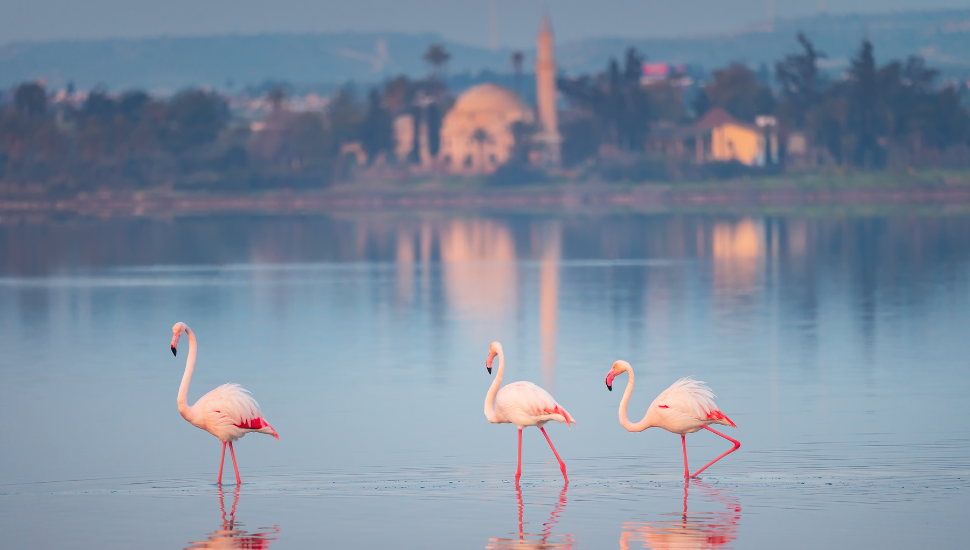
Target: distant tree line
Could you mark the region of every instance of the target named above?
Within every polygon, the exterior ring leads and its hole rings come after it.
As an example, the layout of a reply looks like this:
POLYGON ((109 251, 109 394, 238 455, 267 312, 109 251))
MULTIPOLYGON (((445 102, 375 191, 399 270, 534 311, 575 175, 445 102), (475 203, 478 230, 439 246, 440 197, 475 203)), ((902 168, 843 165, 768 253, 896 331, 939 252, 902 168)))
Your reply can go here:
MULTIPOLYGON (((194 88, 163 99, 138 90, 115 95, 96 89, 81 103, 59 102, 55 106, 41 83, 23 83, 0 102, 0 193, 72 193, 86 190, 171 188, 229 190, 322 187, 347 176, 361 163, 392 171, 422 163, 422 153, 437 156, 441 124, 454 99, 445 85, 449 52, 433 43, 423 57, 430 69, 425 79, 393 78, 359 96, 351 85, 336 91, 323 111, 287 111, 285 86, 266 86, 266 98, 271 107, 263 121, 234 119, 224 95, 194 88), (412 132, 401 134, 394 127, 402 115, 409 117, 412 132), (398 135, 410 135, 411 144, 397 143, 398 135)), ((567 167, 582 167, 591 176, 609 179, 661 179, 710 175, 687 159, 664 158, 651 145, 667 131, 691 125, 711 109, 720 108, 749 124, 765 114, 774 117, 781 148, 773 170, 785 166, 787 137, 799 134, 819 163, 868 169, 941 165, 970 167, 970 119, 961 86, 941 84, 938 72, 916 56, 878 66, 871 43, 865 39, 843 75, 834 77, 819 68, 824 56, 805 35, 797 35, 799 51, 785 56, 772 69, 733 64, 708 74, 691 74, 694 84, 686 85, 682 75, 644 85, 642 79, 645 56, 632 47, 600 73, 559 79, 559 89, 570 108, 561 113, 562 155, 567 167)), ((519 174, 509 181, 529 181, 539 176, 528 167, 532 128, 517 127, 508 173, 519 174)), ((523 55, 517 52, 511 56, 515 87, 520 89, 523 55)))
POLYGON ((68 102, 50 103, 47 90, 39 83, 24 83, 14 89, 10 100, 0 105, 0 193, 68 193, 99 189, 145 189, 161 187, 220 190, 323 187, 347 175, 358 162, 408 165, 420 162, 420 131, 414 131, 408 158, 396 159, 394 118, 410 114, 416 130, 426 126, 427 148, 431 155, 437 154, 439 129, 450 100, 442 78, 450 55, 440 44, 432 45, 424 57, 429 66, 429 78, 413 80, 400 76, 372 89, 361 99, 350 85, 334 93, 323 111, 292 112, 285 108, 286 88, 281 85, 269 87, 265 97, 271 107, 263 121, 233 119, 226 97, 211 91, 191 88, 166 99, 135 90, 113 95, 96 88, 78 105, 68 102), (347 144, 355 144, 364 155, 358 157, 354 148, 347 154, 347 144))
POLYGON ((622 152, 645 155, 644 143, 667 127, 690 124, 715 107, 723 108, 740 121, 753 123, 759 115, 775 116, 783 163, 787 136, 799 132, 811 149, 830 164, 873 169, 891 166, 970 165, 970 115, 963 101, 963 85, 938 83, 939 73, 918 56, 878 66, 871 43, 865 39, 842 77, 833 77, 820 70, 819 63, 825 57, 804 34, 797 35, 799 50, 776 63, 773 73, 766 66, 757 71, 739 63, 714 71, 703 84, 685 88, 672 80, 642 86, 639 80, 643 56, 633 48, 627 51, 622 64, 612 59, 602 73, 560 79, 559 88, 572 108, 570 116, 564 117, 564 160, 572 166, 601 161, 603 147, 622 152))

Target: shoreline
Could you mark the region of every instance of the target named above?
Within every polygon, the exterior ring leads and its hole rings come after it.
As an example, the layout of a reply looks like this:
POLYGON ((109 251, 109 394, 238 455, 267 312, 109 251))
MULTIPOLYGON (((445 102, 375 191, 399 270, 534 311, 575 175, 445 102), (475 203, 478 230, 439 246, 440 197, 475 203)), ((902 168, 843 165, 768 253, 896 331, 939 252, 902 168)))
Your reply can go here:
POLYGON ((970 178, 959 178, 942 183, 913 183, 906 185, 853 185, 811 186, 795 184, 767 185, 757 182, 740 182, 701 184, 649 184, 621 186, 591 183, 517 188, 471 188, 467 187, 398 189, 343 185, 320 191, 281 191, 226 193, 153 190, 149 191, 80 193, 70 198, 0 198, 0 215, 74 214, 84 216, 132 217, 181 216, 224 214, 323 214, 377 211, 398 211, 499 210, 515 212, 637 209, 651 211, 680 210, 725 210, 773 208, 790 209, 826 207, 970 206, 970 178))

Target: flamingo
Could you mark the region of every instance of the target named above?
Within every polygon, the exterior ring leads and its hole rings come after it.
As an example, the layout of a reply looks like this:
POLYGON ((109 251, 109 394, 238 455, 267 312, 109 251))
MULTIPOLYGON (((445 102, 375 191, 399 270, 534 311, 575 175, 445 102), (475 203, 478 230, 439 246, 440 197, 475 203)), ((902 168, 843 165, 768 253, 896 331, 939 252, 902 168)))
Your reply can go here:
POLYGON ((251 432, 256 432, 271 435, 279 441, 279 436, 262 414, 258 404, 249 391, 236 384, 231 383, 220 386, 207 393, 191 406, 187 405, 187 393, 194 368, 197 351, 197 342, 193 331, 185 323, 179 322, 172 327, 173 337, 171 343, 171 351, 176 357, 178 340, 183 333, 187 334, 189 341, 189 351, 187 356, 185 370, 177 398, 178 410, 182 417, 191 424, 212 434, 222 441, 222 456, 220 462, 218 484, 221 485, 226 446, 228 443, 234 467, 237 485, 242 484, 233 447, 233 442, 251 432))
POLYGON ((531 382, 521 381, 508 384, 499 390, 504 372, 504 355, 502 345, 498 342, 494 342, 490 346, 485 366, 491 375, 493 358, 498 355, 499 361, 498 372, 486 395, 484 409, 487 420, 492 423, 513 423, 518 429, 518 464, 515 479, 517 485, 521 476, 522 430, 529 426, 536 426, 541 430, 558 461, 566 484, 568 480, 564 463, 558 454, 543 426, 550 421, 576 424, 574 420, 565 409, 561 407, 549 393, 531 382))
POLYGON ((684 456, 685 478, 696 477, 717 461, 740 448, 740 442, 709 427, 710 424, 719 424, 737 428, 736 424, 717 408, 713 400, 714 394, 703 382, 687 377, 679 379, 655 399, 641 421, 635 424, 627 418, 627 407, 634 385, 634 375, 632 367, 624 360, 614 362, 606 378, 607 388, 611 391, 614 378, 623 372, 629 373, 629 382, 621 401, 618 413, 620 424, 630 432, 641 432, 651 427, 660 427, 670 432, 681 435, 684 456), (686 434, 696 432, 703 428, 732 442, 735 446, 710 462, 691 476, 688 467, 686 445, 686 434))

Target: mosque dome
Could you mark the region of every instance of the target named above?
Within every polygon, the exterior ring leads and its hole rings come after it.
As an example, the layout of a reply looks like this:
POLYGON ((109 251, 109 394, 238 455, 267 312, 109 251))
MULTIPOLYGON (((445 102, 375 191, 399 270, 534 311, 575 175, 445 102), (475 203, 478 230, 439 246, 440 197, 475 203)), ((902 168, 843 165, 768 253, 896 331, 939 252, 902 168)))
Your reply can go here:
POLYGON ((513 125, 518 122, 529 124, 534 123, 534 115, 531 109, 511 90, 492 84, 482 84, 473 87, 462 93, 444 118, 441 129, 441 146, 439 157, 443 166, 450 171, 460 173, 489 173, 508 160, 514 142, 513 125))
POLYGON ((475 86, 467 90, 459 96, 451 111, 457 114, 465 114, 492 113, 503 114, 508 118, 532 118, 532 111, 520 99, 514 92, 498 85, 485 83, 475 86))

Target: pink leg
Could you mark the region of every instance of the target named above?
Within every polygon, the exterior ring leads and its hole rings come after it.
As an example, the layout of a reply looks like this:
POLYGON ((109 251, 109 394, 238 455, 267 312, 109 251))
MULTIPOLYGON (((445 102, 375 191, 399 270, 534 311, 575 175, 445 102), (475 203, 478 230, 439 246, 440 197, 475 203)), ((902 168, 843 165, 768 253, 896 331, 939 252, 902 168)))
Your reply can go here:
POLYGON ((552 443, 548 435, 544 429, 544 427, 540 427, 540 429, 544 435, 553 451, 558 461, 559 461, 564 478, 566 484, 568 484, 568 478, 566 474, 566 468, 558 453, 552 443))
POLYGON ((220 486, 222 483, 222 477, 226 445, 227 444, 224 440, 222 443, 222 451, 220 463, 218 482, 217 482, 220 486))
POLYGON ((734 447, 713 460, 705 466, 696 472, 692 477, 696 478, 699 474, 712 465, 724 457, 740 448, 740 442, 706 426, 704 428, 734 443, 734 447))
POLYGON ((688 463, 686 447, 686 439, 684 434, 682 434, 682 443, 684 459, 685 473, 685 479, 689 478, 690 476, 688 467, 688 463))
POLYGON ((517 487, 521 476, 521 464, 522 442, 522 431, 520 428, 518 431, 518 463, 517 470, 515 478, 517 487))
POLYGON ((230 441, 229 446, 233 462, 236 477, 236 481, 237 485, 241 485, 241 481, 237 466, 235 454, 234 453, 233 445, 230 441))

